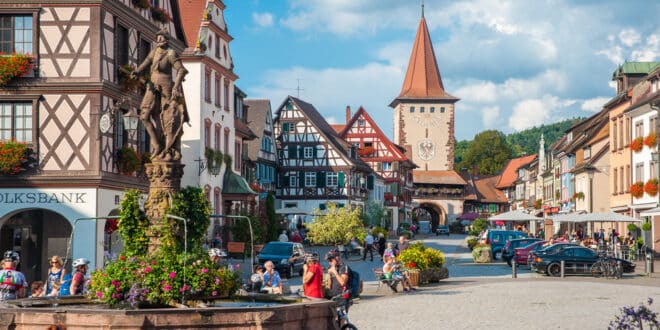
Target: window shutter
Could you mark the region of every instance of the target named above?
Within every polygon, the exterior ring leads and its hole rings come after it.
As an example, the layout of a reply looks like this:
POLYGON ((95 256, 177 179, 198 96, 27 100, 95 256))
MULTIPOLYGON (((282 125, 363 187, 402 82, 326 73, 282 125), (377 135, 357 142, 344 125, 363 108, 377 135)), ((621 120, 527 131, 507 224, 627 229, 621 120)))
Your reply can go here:
POLYGON ((317 182, 317 187, 321 187, 321 188, 325 187, 326 182, 325 181, 325 172, 319 171, 318 173, 317 171, 316 184, 317 182))
POLYGON ((338 173, 338 187, 344 187, 345 181, 345 173, 343 171, 338 173))
POLYGON ((319 203, 319 210, 323 211, 324 210, 326 209, 326 205, 325 203, 321 203, 320 205, 319 203))
POLYGON ((396 171, 398 171, 399 165, 398 160, 397 162, 393 162, 392 167, 393 165, 393 170, 396 171))
POLYGON ((392 184, 391 188, 392 187, 391 191, 392 189, 392 193, 394 196, 398 195, 398 194, 397 190, 398 186, 395 182, 395 184, 392 184))
POLYGON ((377 171, 382 171, 383 166, 382 163, 383 162, 378 162, 377 165, 377 171))
POLYGON ((288 146, 289 150, 289 155, 288 155, 290 159, 295 159, 297 155, 297 146, 293 145, 290 145, 288 146))
POLYGON ((373 190, 374 188, 374 183, 375 179, 374 175, 368 175, 367 178, 367 189, 373 190))
POLYGON ((280 181, 280 186, 283 187, 288 187, 289 185, 289 177, 283 174, 281 174, 279 175, 280 181))
POLYGON ((299 171, 298 174, 299 181, 298 183, 298 187, 305 187, 305 172, 303 171, 299 171))
POLYGON ((299 159, 303 159, 304 157, 304 147, 300 147, 298 150, 298 157, 299 159))
POLYGON ((287 132, 288 134, 289 128, 290 123, 286 122, 285 122, 283 123, 282 124, 282 133, 283 133, 287 132))

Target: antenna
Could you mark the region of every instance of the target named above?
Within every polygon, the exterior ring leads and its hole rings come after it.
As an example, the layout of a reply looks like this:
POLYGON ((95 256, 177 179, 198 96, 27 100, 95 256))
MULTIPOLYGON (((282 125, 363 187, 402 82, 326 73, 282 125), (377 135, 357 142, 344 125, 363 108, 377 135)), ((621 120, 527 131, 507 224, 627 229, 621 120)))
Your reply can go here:
POLYGON ((300 80, 298 77, 297 82, 297 89, 296 87, 297 94, 297 98, 300 98, 300 91, 304 91, 305 90, 300 87, 300 80))

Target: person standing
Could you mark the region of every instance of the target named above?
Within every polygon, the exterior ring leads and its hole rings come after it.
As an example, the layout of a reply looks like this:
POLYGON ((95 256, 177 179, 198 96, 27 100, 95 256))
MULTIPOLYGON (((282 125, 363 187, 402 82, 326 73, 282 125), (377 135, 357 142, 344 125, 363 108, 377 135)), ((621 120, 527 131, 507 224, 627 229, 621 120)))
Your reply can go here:
POLYGON ((332 250, 326 254, 325 259, 328 261, 329 265, 327 272, 328 277, 328 281, 326 281, 326 286, 330 291, 333 297, 343 293, 346 289, 348 284, 349 278, 348 271, 348 267, 342 263, 338 251, 332 250))
POLYGON ((25 277, 21 272, 16 270, 18 259, 17 254, 12 251, 7 251, 3 260, 2 261, 2 270, 0 270, 0 301, 9 300, 13 300, 19 298, 24 298, 26 293, 26 288, 28 284, 25 277))
POLYGON ((367 260, 366 259, 367 252, 371 253, 370 254, 371 261, 373 261, 373 248, 374 238, 371 231, 370 230, 365 238, 365 249, 363 255, 363 261, 367 260))
POLYGON ((303 284, 303 292, 305 296, 314 299, 321 299, 324 297, 323 290, 323 271, 319 263, 319 258, 317 254, 311 254, 307 256, 305 265, 303 267, 303 276, 302 280, 303 284))
POLYGON ((51 293, 54 283, 58 282, 62 283, 65 275, 67 273, 63 266, 63 261, 59 256, 55 255, 51 257, 49 262, 51 266, 48 271, 48 277, 46 286, 46 290, 44 291, 44 295, 47 295, 51 293))
POLYGON ((72 266, 75 270, 71 283, 70 290, 71 295, 79 295, 83 294, 84 289, 85 277, 88 270, 89 260, 85 258, 78 258, 72 262, 72 266))
POLYGON ((286 233, 286 230, 283 230, 281 234, 279 235, 278 240, 281 242, 287 242, 289 241, 288 237, 286 233))
POLYGON ((379 253, 381 257, 381 262, 383 259, 383 255, 386 248, 386 243, 387 243, 383 233, 379 233, 378 236, 378 247, 379 253))

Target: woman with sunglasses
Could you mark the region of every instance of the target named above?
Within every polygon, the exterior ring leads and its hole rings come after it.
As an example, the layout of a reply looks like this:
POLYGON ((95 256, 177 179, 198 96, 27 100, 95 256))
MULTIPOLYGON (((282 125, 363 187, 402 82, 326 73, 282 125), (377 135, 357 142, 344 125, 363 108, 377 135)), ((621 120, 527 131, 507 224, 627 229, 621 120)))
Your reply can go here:
POLYGON ((51 266, 49 269, 48 274, 47 289, 43 292, 46 294, 51 294, 52 288, 53 288, 53 284, 58 282, 61 283, 63 282, 63 279, 66 274, 66 270, 64 268, 62 259, 56 255, 51 257, 49 261, 51 266))

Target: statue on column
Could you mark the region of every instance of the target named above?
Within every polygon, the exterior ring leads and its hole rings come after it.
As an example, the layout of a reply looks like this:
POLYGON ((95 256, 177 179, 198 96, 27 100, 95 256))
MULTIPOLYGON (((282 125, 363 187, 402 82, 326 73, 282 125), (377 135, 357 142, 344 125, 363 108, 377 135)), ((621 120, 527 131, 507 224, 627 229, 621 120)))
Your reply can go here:
POLYGON ((156 46, 132 74, 134 79, 141 75, 145 76, 145 70, 149 68, 145 94, 140 107, 140 118, 150 139, 153 160, 170 161, 177 161, 181 159, 181 137, 183 133, 183 124, 189 122, 189 118, 182 88, 182 83, 188 71, 184 68, 177 52, 169 47, 169 34, 163 29, 157 33, 156 46), (173 76, 176 69, 176 77, 173 76))

